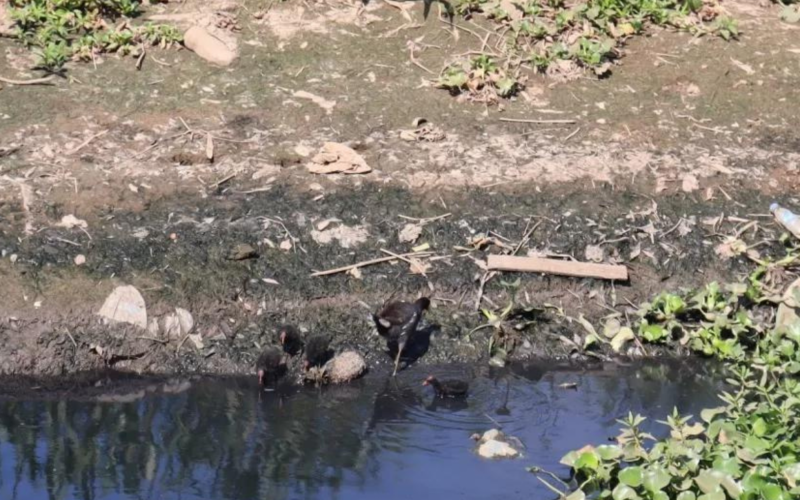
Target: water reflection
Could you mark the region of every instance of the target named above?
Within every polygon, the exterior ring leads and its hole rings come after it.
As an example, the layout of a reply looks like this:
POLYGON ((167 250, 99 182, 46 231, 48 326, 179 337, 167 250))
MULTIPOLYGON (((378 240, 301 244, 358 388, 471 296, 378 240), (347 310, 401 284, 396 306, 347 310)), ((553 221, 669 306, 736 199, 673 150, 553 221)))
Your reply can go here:
MULTIPOLYGON (((475 378, 468 400, 440 400, 420 385, 423 375, 411 369, 395 379, 375 376, 353 385, 322 390, 291 388, 259 395, 253 380, 202 380, 180 393, 147 392, 142 398, 126 402, 68 401, 0 401, 0 499, 209 499, 382 498, 432 497, 497 498, 504 497, 550 498, 546 491, 522 469, 532 463, 564 473, 557 461, 564 452, 590 442, 601 443, 618 430, 615 420, 631 410, 661 419, 675 406, 695 414, 704 406, 715 403, 712 375, 679 364, 585 368, 529 364, 475 378), (469 435, 493 427, 496 421, 528 447, 524 461, 485 463, 470 453, 469 435), (578 383, 574 391, 559 386, 566 382, 578 383)), ((663 433, 652 420, 652 430, 663 433)))

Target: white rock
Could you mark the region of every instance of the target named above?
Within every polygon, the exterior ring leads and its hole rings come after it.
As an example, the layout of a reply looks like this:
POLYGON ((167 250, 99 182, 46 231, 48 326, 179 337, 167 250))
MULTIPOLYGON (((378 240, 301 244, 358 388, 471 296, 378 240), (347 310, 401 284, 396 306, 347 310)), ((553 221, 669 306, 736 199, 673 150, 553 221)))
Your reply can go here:
POLYGON ((138 326, 143 329, 147 329, 147 316, 145 302, 139 291, 133 286, 128 285, 117 287, 107 298, 97 315, 105 318, 110 321, 128 323, 138 326))
POLYGON ((484 442, 492 440, 500 440, 504 439, 504 434, 500 430, 496 429, 490 429, 483 434, 480 441, 484 442))
POLYGON ((359 377, 366 371, 367 367, 365 360, 361 355, 353 351, 347 351, 338 355, 329 361, 325 367, 326 377, 333 383, 346 383, 359 377))
POLYGON ((478 453, 481 457, 490 459, 501 458, 513 458, 518 456, 519 452, 507 443, 502 441, 492 440, 488 440, 480 445, 478 449, 478 453))
POLYGON ((86 257, 82 254, 80 254, 75 256, 74 261, 75 266, 80 266, 86 263, 86 257))

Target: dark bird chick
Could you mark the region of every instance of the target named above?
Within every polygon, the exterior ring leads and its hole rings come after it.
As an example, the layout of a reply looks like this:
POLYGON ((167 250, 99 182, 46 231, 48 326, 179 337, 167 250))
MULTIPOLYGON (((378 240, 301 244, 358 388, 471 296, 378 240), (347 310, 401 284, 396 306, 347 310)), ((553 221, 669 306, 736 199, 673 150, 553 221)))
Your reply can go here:
POLYGON ((464 397, 468 394, 469 385, 466 381, 454 379, 450 380, 444 380, 440 381, 433 376, 428 376, 423 382, 422 386, 427 386, 429 385, 433 387, 437 397, 443 398, 448 397, 464 397))
POLYGON ((328 335, 320 334, 310 336, 305 345, 305 353, 304 368, 307 370, 312 367, 324 365, 331 357, 330 345, 331 339, 328 335))
POLYGON ((298 329, 291 325, 283 325, 278 330, 278 340, 282 347, 284 352, 293 357, 300 353, 303 349, 304 345, 303 339, 298 329))
POLYGON ((278 347, 267 347, 260 355, 256 363, 258 378, 260 387, 275 384, 287 372, 286 361, 284 355, 278 347))
POLYGON ((412 303, 404 302, 393 302, 388 304, 377 314, 372 315, 378 332, 386 341, 391 352, 396 347, 396 354, 393 377, 397 372, 401 355, 409 339, 413 336, 424 313, 428 308, 430 304, 429 298, 423 297, 412 303))

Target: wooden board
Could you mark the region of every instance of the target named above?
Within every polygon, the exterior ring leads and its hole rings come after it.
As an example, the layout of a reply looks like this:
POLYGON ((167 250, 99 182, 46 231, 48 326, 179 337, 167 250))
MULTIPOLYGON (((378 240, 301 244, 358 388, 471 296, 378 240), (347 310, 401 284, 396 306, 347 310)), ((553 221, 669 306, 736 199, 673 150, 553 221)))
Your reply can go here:
POLYGON ((495 270, 542 273, 576 277, 583 277, 622 281, 628 281, 628 271, 626 266, 590 263, 533 257, 521 257, 498 255, 488 255, 488 269, 495 270))

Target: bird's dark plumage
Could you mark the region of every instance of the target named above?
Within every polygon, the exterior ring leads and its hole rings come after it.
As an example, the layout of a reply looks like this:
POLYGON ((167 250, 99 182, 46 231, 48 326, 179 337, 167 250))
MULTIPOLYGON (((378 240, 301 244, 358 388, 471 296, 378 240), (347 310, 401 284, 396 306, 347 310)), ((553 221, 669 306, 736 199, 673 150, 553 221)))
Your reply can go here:
POLYGON ((399 364, 400 356, 410 337, 414 334, 423 315, 430 305, 430 300, 425 296, 412 303, 404 302, 393 302, 388 304, 378 313, 372 315, 379 335, 386 339, 390 351, 396 351, 395 375, 399 364))
POLYGON ((447 397, 464 397, 468 394, 469 384, 465 381, 454 379, 440 381, 432 376, 428 376, 423 383, 424 386, 432 386, 437 396, 442 398, 447 397))
POLYGON ((323 366, 330 358, 331 353, 329 348, 331 339, 328 335, 321 334, 317 334, 308 338, 308 339, 305 345, 305 362, 304 364, 306 369, 316 366, 323 366))
POLYGON ((259 385, 262 386, 275 383, 286 373, 286 365, 284 356, 280 349, 276 347, 267 347, 260 355, 256 363, 256 366, 259 379, 259 385))
POLYGON ((304 344, 302 336, 298 330, 293 325, 283 325, 278 330, 278 340, 282 347, 284 352, 291 356, 294 356, 300 353, 303 349, 304 344))

